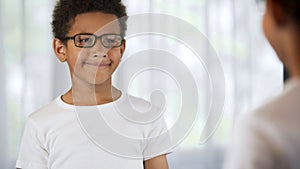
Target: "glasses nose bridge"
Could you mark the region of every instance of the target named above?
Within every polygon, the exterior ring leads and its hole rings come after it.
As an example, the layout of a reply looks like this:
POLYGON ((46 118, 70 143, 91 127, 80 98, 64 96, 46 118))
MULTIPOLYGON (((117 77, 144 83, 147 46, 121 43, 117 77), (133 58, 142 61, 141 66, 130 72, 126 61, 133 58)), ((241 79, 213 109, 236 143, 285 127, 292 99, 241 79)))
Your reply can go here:
POLYGON ((106 48, 103 43, 102 38, 102 36, 96 36, 95 34, 95 39, 94 46, 98 46, 98 45, 102 46, 102 48, 106 49, 106 48), (97 43, 98 43, 98 44, 97 45, 97 43))

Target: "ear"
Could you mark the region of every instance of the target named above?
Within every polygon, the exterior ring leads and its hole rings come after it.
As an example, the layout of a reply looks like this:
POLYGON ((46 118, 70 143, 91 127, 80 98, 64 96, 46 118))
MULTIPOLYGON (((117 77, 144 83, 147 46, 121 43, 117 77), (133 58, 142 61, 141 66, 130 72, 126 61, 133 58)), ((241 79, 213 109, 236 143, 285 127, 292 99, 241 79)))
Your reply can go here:
POLYGON ((62 62, 65 62, 67 58, 66 53, 66 47, 62 42, 60 39, 56 38, 54 38, 53 43, 53 49, 55 53, 57 58, 62 62))
POLYGON ((267 10, 269 10, 274 18, 275 23, 279 26, 281 26, 285 24, 287 20, 287 16, 280 4, 279 4, 277 0, 267 0, 267 10))
POLYGON ((123 55, 124 54, 126 47, 126 41, 124 38, 122 41, 122 46, 120 48, 120 52, 123 57, 123 55))

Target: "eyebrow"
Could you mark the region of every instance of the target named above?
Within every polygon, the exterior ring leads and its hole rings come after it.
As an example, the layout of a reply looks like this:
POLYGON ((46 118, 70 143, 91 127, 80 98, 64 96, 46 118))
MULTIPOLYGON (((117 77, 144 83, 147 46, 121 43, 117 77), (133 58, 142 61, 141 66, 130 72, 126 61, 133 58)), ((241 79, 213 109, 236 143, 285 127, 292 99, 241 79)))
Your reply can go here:
POLYGON ((73 35, 78 34, 93 34, 97 36, 101 36, 101 35, 106 34, 121 34, 121 32, 112 31, 110 32, 101 32, 101 34, 100 35, 95 33, 97 33, 98 32, 91 33, 93 32, 82 31, 78 33, 76 33, 73 35))

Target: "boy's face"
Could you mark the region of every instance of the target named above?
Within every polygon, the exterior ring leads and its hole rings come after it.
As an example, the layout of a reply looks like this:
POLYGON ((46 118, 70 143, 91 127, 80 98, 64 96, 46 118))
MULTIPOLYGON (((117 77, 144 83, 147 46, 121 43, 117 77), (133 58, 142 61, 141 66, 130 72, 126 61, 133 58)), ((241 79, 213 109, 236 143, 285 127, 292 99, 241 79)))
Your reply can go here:
MULTIPOLYGON (((99 38, 96 41, 95 45, 89 48, 84 48, 76 47, 73 39, 67 40, 66 45, 60 46, 62 43, 57 39, 54 40, 54 48, 58 58, 63 62, 67 61, 72 77, 72 82, 81 82, 94 85, 104 84, 106 82, 110 83, 112 73, 115 71, 120 62, 123 53, 125 49, 125 43, 118 47, 110 48, 104 47, 99 38)), ((95 35, 100 36, 104 34, 120 34, 120 29, 118 21, 113 21, 118 18, 112 14, 107 14, 100 12, 91 12, 77 15, 66 37, 72 37, 77 34, 84 33, 90 33, 95 35)), ((81 40, 87 40, 86 38, 81 40)))

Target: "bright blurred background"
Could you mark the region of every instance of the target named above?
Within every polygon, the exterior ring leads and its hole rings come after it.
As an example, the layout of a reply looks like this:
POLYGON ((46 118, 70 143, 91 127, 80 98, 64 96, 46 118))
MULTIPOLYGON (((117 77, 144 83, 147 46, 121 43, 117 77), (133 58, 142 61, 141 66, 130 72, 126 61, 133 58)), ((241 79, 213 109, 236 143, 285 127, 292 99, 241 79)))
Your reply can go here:
MULTIPOLYGON (((222 119, 213 135, 204 143, 199 140, 201 135, 199 126, 203 126, 203 119, 199 118, 192 131, 169 158, 171 169, 214 168, 220 168, 228 145, 230 142, 232 131, 236 117, 259 105, 281 92, 283 83, 282 65, 264 37, 261 26, 263 7, 254 0, 123 0, 129 15, 150 12, 154 12, 171 15, 184 20, 197 28, 210 42, 217 53, 223 67, 225 79, 226 99, 222 119)), ((0 0, 0 121, 0 169, 13 169, 15 164, 21 139, 24 124, 26 117, 35 110, 49 102, 70 88, 70 80, 66 64, 59 63, 52 50, 51 14, 56 0, 0 0)), ((144 96, 143 90, 148 80, 143 77, 131 87, 130 91, 140 97, 144 96)), ((168 103, 167 108, 172 111, 177 108, 176 96, 171 91, 166 98, 176 98, 168 103)), ((198 92, 204 93, 209 90, 209 85, 202 85, 198 92)), ((139 45, 129 45, 131 51, 138 51, 139 45)), ((176 55, 183 56, 189 55, 187 51, 183 50, 176 55)), ((170 87, 169 83, 161 83, 163 89, 170 87)), ((180 44, 173 43, 172 48, 176 49, 180 48, 180 44)), ((149 75, 148 81, 151 81, 151 75, 149 75)))

